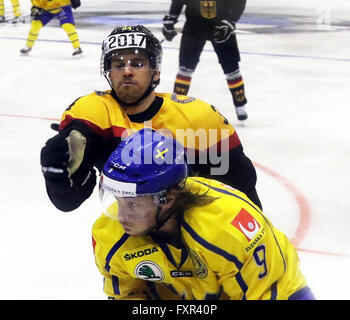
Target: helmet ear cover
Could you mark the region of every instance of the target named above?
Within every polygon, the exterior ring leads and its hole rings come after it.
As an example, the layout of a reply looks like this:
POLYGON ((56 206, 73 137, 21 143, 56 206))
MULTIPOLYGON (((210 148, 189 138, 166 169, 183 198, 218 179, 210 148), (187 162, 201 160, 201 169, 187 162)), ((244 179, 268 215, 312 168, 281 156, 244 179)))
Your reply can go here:
MULTIPOLYGON (((159 207, 161 207, 169 202, 169 200, 167 196, 167 190, 166 190, 154 195, 154 203, 159 207)), ((177 187, 176 185, 175 187, 177 187)))

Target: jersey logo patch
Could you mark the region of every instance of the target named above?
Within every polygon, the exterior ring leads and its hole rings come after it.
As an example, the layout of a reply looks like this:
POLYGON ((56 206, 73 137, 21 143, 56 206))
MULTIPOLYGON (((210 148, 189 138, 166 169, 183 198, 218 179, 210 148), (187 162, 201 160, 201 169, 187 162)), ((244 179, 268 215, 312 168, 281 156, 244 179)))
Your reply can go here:
POLYGON ((195 98, 194 97, 190 97, 183 95, 179 95, 174 93, 174 94, 171 95, 171 100, 172 100, 179 103, 186 104, 184 103, 189 103, 195 100, 195 98))
POLYGON ((175 278, 186 277, 193 277, 193 275, 192 271, 183 271, 177 270, 174 270, 170 271, 170 273, 171 277, 175 278))
POLYGON ((194 265, 196 276, 201 279, 202 279, 206 278, 208 274, 208 270, 204 262, 203 261, 195 251, 190 249, 190 256, 194 265))
POLYGON ((258 232, 260 228, 259 224, 246 210, 242 208, 238 214, 231 223, 234 226, 240 231, 244 234, 248 241, 251 241, 258 232))
POLYGON ((216 17, 216 2, 214 1, 200 1, 200 10, 201 14, 204 18, 211 19, 216 17))
POLYGON ((137 265, 135 269, 135 273, 136 277, 137 277, 144 280, 155 281, 160 281, 164 280, 164 274, 161 268, 155 263, 151 261, 143 261, 137 265))

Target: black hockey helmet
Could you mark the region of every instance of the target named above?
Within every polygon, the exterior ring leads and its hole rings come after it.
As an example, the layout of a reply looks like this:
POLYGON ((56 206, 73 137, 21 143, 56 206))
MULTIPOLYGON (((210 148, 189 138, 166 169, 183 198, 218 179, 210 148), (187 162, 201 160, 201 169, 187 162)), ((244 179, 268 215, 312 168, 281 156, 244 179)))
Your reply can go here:
POLYGON ((121 50, 130 49, 134 50, 137 53, 146 53, 150 62, 151 68, 159 71, 162 59, 162 49, 160 41, 155 37, 151 31, 142 25, 137 25, 133 26, 117 26, 102 43, 101 68, 101 74, 106 75, 111 69, 111 57, 121 53, 121 50))

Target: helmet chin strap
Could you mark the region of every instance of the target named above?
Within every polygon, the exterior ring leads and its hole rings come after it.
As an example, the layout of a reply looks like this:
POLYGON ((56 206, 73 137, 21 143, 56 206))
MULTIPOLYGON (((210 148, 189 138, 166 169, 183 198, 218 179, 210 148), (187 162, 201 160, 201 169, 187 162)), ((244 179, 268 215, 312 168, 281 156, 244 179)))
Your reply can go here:
POLYGON ((143 94, 136 102, 128 103, 122 101, 119 97, 114 89, 110 80, 106 75, 107 74, 104 75, 112 90, 114 98, 116 99, 119 104, 123 107, 130 107, 139 105, 155 88, 159 83, 159 79, 158 81, 153 81, 156 72, 155 70, 150 81, 150 83, 148 87, 143 94))
POLYGON ((159 229, 173 216, 170 214, 164 219, 161 220, 160 218, 160 214, 163 206, 163 204, 157 207, 156 219, 156 223, 154 227, 150 228, 151 229, 147 231, 147 233, 151 232, 155 232, 159 231, 159 229))
POLYGON ((166 196, 166 191, 162 191, 157 194, 154 195, 154 202, 157 206, 156 215, 156 221, 155 225, 146 230, 144 233, 147 234, 151 232, 156 232, 170 219, 172 215, 170 214, 164 219, 160 219, 161 210, 166 203, 168 203, 168 200, 166 196))

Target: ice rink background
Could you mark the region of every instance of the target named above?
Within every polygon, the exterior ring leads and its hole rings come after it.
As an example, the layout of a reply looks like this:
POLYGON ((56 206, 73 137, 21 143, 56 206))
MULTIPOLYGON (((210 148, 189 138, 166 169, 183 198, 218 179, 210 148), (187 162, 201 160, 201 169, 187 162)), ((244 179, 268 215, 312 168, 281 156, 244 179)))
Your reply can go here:
MULTIPOLYGON (((193 78, 190 94, 215 105, 236 128, 247 154, 256 165, 258 177, 258 190, 266 216, 291 238, 298 249, 302 270, 317 299, 350 299, 350 255, 349 242, 350 216, 349 193, 350 135, 348 131, 350 99, 350 37, 349 2, 340 0, 294 1, 248 0, 246 11, 237 25, 237 36, 241 54, 241 69, 245 82, 248 100, 247 108, 249 119, 244 127, 238 123, 225 79, 211 45, 207 44, 193 78)), ((115 25, 141 23, 147 25, 162 39, 160 31, 162 17, 168 9, 170 1, 85 1, 75 12, 76 24, 84 55, 83 59, 75 60, 71 57, 72 49, 65 33, 54 20, 42 30, 29 57, 19 56, 19 49, 24 46, 29 29, 29 23, 13 26, 8 24, 0 27, 0 150, 0 247, 1 251, 0 276, 0 299, 105 299, 102 289, 102 280, 94 264, 91 242, 91 226, 101 212, 96 189, 93 196, 74 212, 62 213, 55 209, 47 197, 39 163, 40 150, 46 140, 54 134, 49 127, 50 123, 59 119, 66 107, 77 98, 95 90, 109 89, 107 83, 99 74, 100 44, 115 25)), ((171 92, 177 69, 180 34, 171 42, 164 42, 164 56, 159 91, 171 92)), ((29 15, 29 1, 21 0, 23 15, 29 15)), ((12 17, 12 7, 9 0, 5 0, 6 16, 12 17)), ((185 17, 181 16, 177 28, 181 27, 185 17)))

